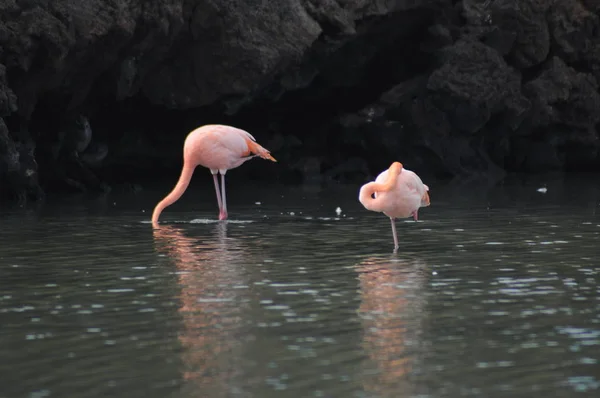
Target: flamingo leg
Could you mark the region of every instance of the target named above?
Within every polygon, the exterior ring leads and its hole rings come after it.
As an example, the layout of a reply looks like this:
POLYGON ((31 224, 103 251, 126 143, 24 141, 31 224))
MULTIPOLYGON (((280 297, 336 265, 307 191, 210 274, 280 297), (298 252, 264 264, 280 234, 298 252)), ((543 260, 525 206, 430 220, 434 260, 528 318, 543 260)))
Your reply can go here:
POLYGON ((222 195, 221 193, 222 199, 222 207, 220 211, 219 220, 223 220, 227 219, 228 215, 227 210, 226 199, 225 178, 225 174, 221 172, 221 187, 222 195))
POLYGON ((394 246, 394 253, 396 253, 399 247, 397 233, 396 229, 395 220, 394 218, 390 217, 392 230, 393 234, 394 246))
POLYGON ((418 210, 415 210, 413 213, 413 215, 414 221, 418 221, 418 210))
POLYGON ((222 219, 220 218, 223 211, 223 206, 220 191, 219 187, 218 178, 216 174, 213 174, 213 179, 215 187, 216 194, 219 210, 219 219, 222 219))

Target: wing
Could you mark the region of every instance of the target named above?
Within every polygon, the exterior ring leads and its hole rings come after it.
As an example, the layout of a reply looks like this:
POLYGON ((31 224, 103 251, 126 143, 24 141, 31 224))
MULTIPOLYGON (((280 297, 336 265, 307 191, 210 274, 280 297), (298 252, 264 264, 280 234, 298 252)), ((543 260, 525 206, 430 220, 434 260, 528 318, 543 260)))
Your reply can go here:
POLYGON ((243 138, 248 138, 255 142, 256 142, 256 140, 251 134, 244 130, 230 126, 222 126, 225 127, 231 132, 235 133, 239 135, 243 138))
POLYGON ((417 174, 407 169, 403 169, 402 173, 399 175, 400 181, 409 191, 419 194, 419 196, 423 196, 428 190, 428 187, 425 185, 417 174))

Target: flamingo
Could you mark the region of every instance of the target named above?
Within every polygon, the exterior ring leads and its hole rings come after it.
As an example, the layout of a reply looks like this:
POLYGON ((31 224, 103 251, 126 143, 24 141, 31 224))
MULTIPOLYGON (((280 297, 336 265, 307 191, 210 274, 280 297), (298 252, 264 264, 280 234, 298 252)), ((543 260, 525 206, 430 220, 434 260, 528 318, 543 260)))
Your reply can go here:
POLYGON ((399 247, 397 233, 395 223, 395 218, 402 218, 413 217, 416 222, 418 219, 418 211, 420 207, 426 207, 430 205, 429 190, 428 186, 424 184, 418 175, 410 170, 404 169, 402 163, 398 162, 393 162, 389 168, 378 175, 374 182, 370 182, 362 186, 359 193, 359 200, 366 209, 377 212, 381 212, 390 217, 393 235, 395 253, 399 247))
POLYGON ((241 129, 224 125, 206 125, 198 128, 189 133, 185 140, 183 150, 183 165, 180 177, 174 189, 163 199, 158 203, 154 209, 152 217, 152 223, 154 227, 158 227, 158 220, 162 211, 181 197, 187 188, 196 167, 200 165, 209 169, 213 177, 219 211, 219 220, 224 220, 228 217, 226 201, 225 178, 226 172, 241 165, 245 162, 257 156, 276 162, 275 158, 270 155, 270 151, 259 145, 251 134, 241 129), (221 176, 221 186, 219 190, 218 172, 221 176))

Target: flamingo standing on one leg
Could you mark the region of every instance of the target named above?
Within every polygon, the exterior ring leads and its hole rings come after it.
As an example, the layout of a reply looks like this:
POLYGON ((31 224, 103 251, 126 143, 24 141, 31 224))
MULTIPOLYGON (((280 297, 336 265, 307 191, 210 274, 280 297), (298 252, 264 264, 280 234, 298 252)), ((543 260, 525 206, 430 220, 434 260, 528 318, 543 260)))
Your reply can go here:
POLYGON ((420 207, 426 207, 430 205, 429 190, 428 186, 424 184, 417 174, 409 170, 403 168, 402 164, 398 162, 393 162, 389 169, 384 171, 377 176, 375 182, 370 182, 362 186, 359 193, 359 200, 365 208, 372 211, 381 212, 390 217, 394 242, 394 253, 398 250, 399 246, 395 223, 395 218, 404 218, 412 216, 416 222, 418 219, 418 211, 420 207))
POLYGON ((200 165, 209 169, 213 176, 219 210, 219 220, 227 219, 226 193, 225 186, 225 175, 227 170, 235 168, 256 156, 276 162, 268 150, 259 145, 251 134, 243 130, 234 127, 223 125, 205 125, 189 133, 184 143, 183 154, 183 166, 181 174, 175 187, 165 198, 158 203, 154 209, 152 217, 152 223, 154 227, 158 227, 158 220, 161 213, 166 207, 172 204, 180 198, 187 188, 196 167, 200 165), (221 189, 219 189, 218 172, 221 176, 221 189))

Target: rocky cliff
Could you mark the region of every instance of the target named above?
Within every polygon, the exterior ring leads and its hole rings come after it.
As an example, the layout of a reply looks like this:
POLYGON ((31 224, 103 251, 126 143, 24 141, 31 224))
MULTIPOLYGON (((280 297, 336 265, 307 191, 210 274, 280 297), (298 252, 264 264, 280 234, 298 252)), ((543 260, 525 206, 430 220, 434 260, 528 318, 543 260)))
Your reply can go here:
POLYGON ((600 3, 594 0, 295 0, 266 1, 218 0, 3 0, 0 7, 0 197, 39 198, 47 190, 107 190, 111 184, 143 183, 162 174, 175 179, 181 164, 181 146, 185 135, 199 124, 229 123, 252 132, 281 162, 261 174, 260 162, 250 162, 235 172, 282 181, 362 180, 398 159, 419 173, 439 176, 496 175, 505 171, 598 170, 600 165, 597 124, 600 119, 600 3))

